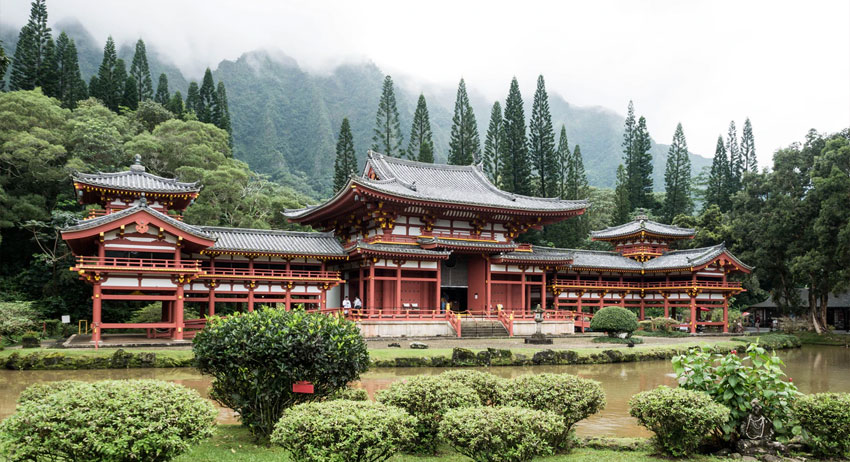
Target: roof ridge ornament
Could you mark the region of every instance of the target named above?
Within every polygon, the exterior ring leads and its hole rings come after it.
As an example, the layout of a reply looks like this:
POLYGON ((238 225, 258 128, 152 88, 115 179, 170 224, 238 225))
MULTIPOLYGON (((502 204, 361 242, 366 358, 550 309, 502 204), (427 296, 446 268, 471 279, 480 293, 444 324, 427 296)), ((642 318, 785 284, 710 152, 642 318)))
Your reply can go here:
POLYGON ((144 172, 146 171, 145 167, 141 164, 141 155, 137 153, 134 157, 134 164, 130 166, 130 171, 133 172, 144 172))

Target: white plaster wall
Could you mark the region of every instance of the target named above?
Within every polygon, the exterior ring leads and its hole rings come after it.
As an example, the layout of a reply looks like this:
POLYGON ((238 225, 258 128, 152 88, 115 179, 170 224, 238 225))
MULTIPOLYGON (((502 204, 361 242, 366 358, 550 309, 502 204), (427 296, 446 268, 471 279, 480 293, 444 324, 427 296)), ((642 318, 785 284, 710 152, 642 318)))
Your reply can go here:
MULTIPOLYGON (((548 335, 557 335, 574 334, 575 332, 574 321, 546 321, 542 323, 541 330, 542 333, 548 335)), ((515 336, 529 336, 536 333, 536 322, 532 321, 514 321, 513 328, 513 332, 515 336)))
POLYGON ((370 321, 356 323, 364 337, 434 337, 438 336, 449 337, 456 337, 456 334, 447 321, 370 321))

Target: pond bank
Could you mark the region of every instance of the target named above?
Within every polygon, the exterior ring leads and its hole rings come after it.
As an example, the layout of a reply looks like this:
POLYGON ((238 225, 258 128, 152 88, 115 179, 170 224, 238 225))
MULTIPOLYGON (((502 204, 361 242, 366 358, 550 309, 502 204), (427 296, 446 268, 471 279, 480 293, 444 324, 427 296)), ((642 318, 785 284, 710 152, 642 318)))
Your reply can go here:
MULTIPOLYGON (((554 345, 561 348, 546 349, 534 348, 506 348, 443 348, 419 350, 379 347, 370 347, 369 351, 374 367, 456 367, 501 366, 570 365, 615 363, 657 360, 666 360, 697 346, 712 348, 719 352, 727 352, 741 347, 742 342, 757 341, 772 349, 796 348, 800 346, 800 340, 795 336, 776 334, 768 334, 758 337, 682 339, 670 344, 648 344, 630 348, 624 345, 615 345, 592 348, 568 348, 572 345, 554 345)), ((10 370, 66 370, 89 369, 161 368, 192 367, 193 355, 190 349, 162 349, 137 350, 107 349, 92 350, 60 349, 38 350, 12 350, 0 351, 0 368, 10 370)))

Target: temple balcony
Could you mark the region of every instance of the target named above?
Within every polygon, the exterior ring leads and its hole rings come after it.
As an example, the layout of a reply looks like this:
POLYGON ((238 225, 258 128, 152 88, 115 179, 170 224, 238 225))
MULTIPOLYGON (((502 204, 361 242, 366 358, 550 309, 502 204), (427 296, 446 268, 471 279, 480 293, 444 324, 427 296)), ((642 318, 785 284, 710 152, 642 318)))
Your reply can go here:
POLYGON ((304 270, 268 269, 230 268, 204 268, 198 278, 203 279, 230 280, 276 280, 281 281, 324 282, 336 283, 341 282, 340 272, 336 271, 304 270))
MULTIPOLYGON (((122 208, 112 208, 108 209, 89 209, 83 219, 84 220, 88 220, 101 217, 106 216, 124 209, 122 208)), ((175 219, 179 221, 183 221, 183 215, 175 214, 169 214, 167 210, 159 208, 153 207, 151 208, 167 215, 171 218, 175 219)))
POLYGON ((622 290, 627 291, 642 290, 640 289, 657 291, 672 290, 682 290, 694 288, 727 291, 734 291, 738 292, 743 290, 741 282, 731 281, 724 282, 720 281, 707 281, 703 280, 691 281, 630 282, 610 281, 595 281, 555 279, 548 285, 563 290, 567 289, 588 290, 600 290, 615 291, 622 290))
POLYGON ((194 260, 156 259, 88 256, 78 256, 76 265, 70 269, 81 274, 89 272, 138 273, 198 273, 202 272, 200 261, 194 260))

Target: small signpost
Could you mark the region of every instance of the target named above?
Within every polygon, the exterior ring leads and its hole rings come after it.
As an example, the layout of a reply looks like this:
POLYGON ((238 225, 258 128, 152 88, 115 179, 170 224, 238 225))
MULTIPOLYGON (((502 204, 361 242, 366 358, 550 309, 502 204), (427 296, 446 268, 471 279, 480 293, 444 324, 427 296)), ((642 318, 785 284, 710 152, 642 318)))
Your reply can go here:
POLYGON ((292 384, 292 389, 293 393, 297 393, 314 394, 314 386, 311 382, 307 381, 298 381, 292 384))
POLYGON ((71 315, 62 315, 61 318, 61 322, 64 324, 70 324, 71 321, 70 316, 71 315))

